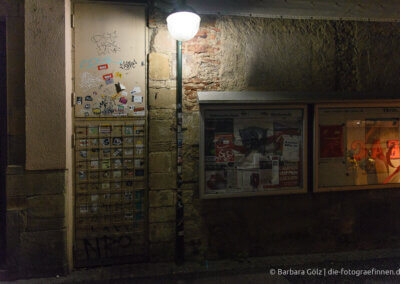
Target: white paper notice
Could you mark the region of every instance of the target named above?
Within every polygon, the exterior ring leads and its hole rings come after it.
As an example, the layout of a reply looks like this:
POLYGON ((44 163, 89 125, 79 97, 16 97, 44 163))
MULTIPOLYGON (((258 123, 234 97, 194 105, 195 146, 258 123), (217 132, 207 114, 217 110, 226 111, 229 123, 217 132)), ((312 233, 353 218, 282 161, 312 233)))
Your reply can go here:
POLYGON ((299 142, 300 138, 299 136, 295 136, 283 135, 284 140, 283 144, 282 157, 284 161, 288 161, 297 162, 299 161, 299 142))

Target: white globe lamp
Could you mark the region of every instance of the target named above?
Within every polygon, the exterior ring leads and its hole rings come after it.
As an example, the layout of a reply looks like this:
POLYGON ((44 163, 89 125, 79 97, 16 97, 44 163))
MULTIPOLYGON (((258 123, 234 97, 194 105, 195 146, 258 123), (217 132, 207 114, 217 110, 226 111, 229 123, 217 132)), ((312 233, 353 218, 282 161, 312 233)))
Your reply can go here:
POLYGON ((168 30, 171 35, 175 40, 180 41, 187 41, 193 38, 197 33, 199 29, 200 21, 200 16, 193 12, 184 10, 182 11, 176 11, 170 14, 167 18, 167 22, 168 30))

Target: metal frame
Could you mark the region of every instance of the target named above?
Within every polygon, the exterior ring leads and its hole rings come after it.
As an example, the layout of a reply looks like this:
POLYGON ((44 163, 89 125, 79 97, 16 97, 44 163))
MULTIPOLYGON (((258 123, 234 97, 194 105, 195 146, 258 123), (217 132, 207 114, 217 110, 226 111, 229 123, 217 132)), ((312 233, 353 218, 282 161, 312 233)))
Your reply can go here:
POLYGON ((303 104, 279 104, 269 105, 264 103, 263 105, 250 104, 243 100, 239 102, 243 105, 239 106, 234 104, 228 104, 223 106, 215 105, 203 105, 200 109, 200 158, 199 171, 200 199, 213 199, 237 197, 264 196, 269 195, 296 194, 307 193, 308 187, 308 150, 308 118, 307 105, 303 104), (302 173, 303 185, 300 189, 286 188, 280 188, 274 191, 252 192, 225 193, 217 194, 209 194, 205 193, 205 186, 204 181, 205 177, 204 162, 205 145, 204 140, 204 115, 206 110, 233 110, 244 109, 249 110, 266 109, 264 110, 273 109, 303 109, 303 150, 302 173))
POLYGON ((0 54, 0 58, 4 56, 4 64, 0 64, 1 73, 5 75, 0 79, 4 84, 0 85, 0 130, 0 200, 0 268, 6 264, 6 206, 7 202, 6 197, 6 178, 8 149, 7 144, 7 78, 6 45, 6 30, 7 24, 4 18, 0 18, 0 24, 4 30, 4 38, 1 39, 2 50, 4 47, 4 54, 0 54))

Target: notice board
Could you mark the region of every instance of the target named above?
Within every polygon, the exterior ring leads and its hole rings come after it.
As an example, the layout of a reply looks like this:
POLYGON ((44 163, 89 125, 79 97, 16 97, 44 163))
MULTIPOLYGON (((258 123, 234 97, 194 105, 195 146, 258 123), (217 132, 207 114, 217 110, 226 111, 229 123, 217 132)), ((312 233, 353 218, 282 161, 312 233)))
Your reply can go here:
POLYGON ((257 106, 213 106, 201 105, 201 120, 200 193, 203 198, 219 198, 290 193, 303 193, 307 191, 306 178, 306 129, 307 109, 305 105, 257 106))

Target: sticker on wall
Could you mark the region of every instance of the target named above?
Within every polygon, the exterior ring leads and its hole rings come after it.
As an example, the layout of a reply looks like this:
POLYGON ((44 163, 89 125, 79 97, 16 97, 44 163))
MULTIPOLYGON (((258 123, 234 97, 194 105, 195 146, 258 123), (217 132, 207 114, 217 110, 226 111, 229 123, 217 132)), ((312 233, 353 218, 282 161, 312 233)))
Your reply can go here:
POLYGON ((141 93, 141 88, 139 87, 134 87, 132 91, 131 92, 132 95, 136 94, 141 93))
POLYGON ((86 96, 85 99, 85 101, 93 101, 93 98, 90 96, 86 96))
POLYGON ((86 139, 80 139, 79 142, 79 146, 82 147, 87 147, 88 143, 88 140, 86 139))
POLYGON ((115 77, 122 78, 122 74, 120 72, 116 72, 115 75, 115 77))
POLYGON ((122 162, 121 159, 115 159, 114 162, 114 168, 120 168, 122 166, 122 162))
POLYGON ((101 109, 99 108, 93 108, 92 110, 93 114, 98 115, 102 114, 101 113, 101 109))
POLYGON ((113 74, 111 73, 103 75, 103 79, 105 80, 112 79, 113 78, 113 74))
POLYGON ((121 97, 119 100, 120 103, 125 104, 129 101, 124 97, 121 97))
POLYGON ((77 97, 77 102, 75 102, 79 105, 83 104, 82 103, 82 97, 77 97))
POLYGON ((106 138, 102 139, 102 145, 105 146, 109 146, 110 144, 110 139, 109 138, 106 138))
POLYGON ((102 169, 109 169, 110 167, 110 160, 102 160, 102 169))
POLYGON ((90 104, 85 104, 84 107, 86 109, 90 109, 90 104))
POLYGON ((125 91, 122 91, 121 94, 123 96, 127 96, 129 94, 125 91))
POLYGON ((119 93, 124 90, 126 90, 126 88, 122 83, 118 82, 119 83, 115 84, 116 92, 119 93))
POLYGON ((143 101, 143 96, 136 96, 136 95, 132 97, 133 101, 133 102, 138 103, 142 103, 143 101))
POLYGON ((102 64, 104 65, 99 65, 98 68, 98 70, 104 70, 108 69, 108 64, 102 64))
POLYGON ((125 135, 133 135, 133 126, 126 126, 125 125, 124 130, 125 135))
POLYGON ((122 139, 119 137, 114 137, 113 140, 112 145, 117 145, 117 146, 122 144, 122 139))
POLYGON ((122 105, 118 105, 118 112, 124 112, 124 106, 122 105))
POLYGON ((134 166, 137 167, 143 167, 144 165, 144 160, 140 159, 135 159, 134 162, 134 166))
POLYGON ((87 151, 79 151, 80 157, 83 158, 87 158, 87 151))
POLYGON ((100 134, 110 134, 111 132, 111 127, 109 126, 100 126, 100 134))
POLYGON ((106 80, 105 79, 106 85, 108 85, 115 83, 114 82, 113 78, 111 78, 106 80))

